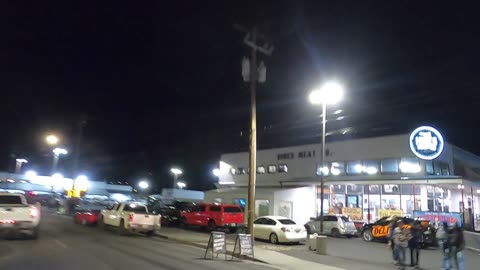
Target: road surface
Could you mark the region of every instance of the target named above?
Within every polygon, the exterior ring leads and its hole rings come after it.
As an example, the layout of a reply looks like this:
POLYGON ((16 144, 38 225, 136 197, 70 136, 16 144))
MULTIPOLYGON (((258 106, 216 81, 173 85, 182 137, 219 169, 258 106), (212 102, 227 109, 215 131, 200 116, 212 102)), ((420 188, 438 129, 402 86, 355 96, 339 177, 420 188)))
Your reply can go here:
POLYGON ((239 262, 223 261, 219 258, 215 260, 203 260, 204 250, 197 248, 157 238, 150 239, 144 236, 135 235, 131 236, 120 236, 112 230, 105 231, 100 229, 73 224, 72 218, 50 214, 44 214, 42 218, 40 236, 39 240, 0 240, 0 269, 31 270, 74 270, 78 269, 99 270, 132 270, 166 269, 181 270, 185 269, 206 270, 224 269, 235 270, 267 270, 274 269, 267 265, 248 261, 239 262))

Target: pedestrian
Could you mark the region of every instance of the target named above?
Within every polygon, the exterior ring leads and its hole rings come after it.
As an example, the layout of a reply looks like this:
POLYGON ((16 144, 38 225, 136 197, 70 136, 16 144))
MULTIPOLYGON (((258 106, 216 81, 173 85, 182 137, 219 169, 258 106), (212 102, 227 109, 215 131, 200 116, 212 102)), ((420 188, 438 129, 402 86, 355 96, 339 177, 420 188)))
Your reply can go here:
POLYGON ((465 270, 465 261, 464 254, 465 242, 463 230, 462 228, 458 226, 457 222, 455 222, 451 231, 451 235, 450 244, 451 248, 450 252, 451 256, 455 259, 456 269, 459 270, 465 270))
POLYGON ((394 238, 394 231, 396 227, 396 222, 394 218, 390 223, 389 226, 389 235, 388 239, 389 241, 389 245, 392 251, 393 264, 398 266, 399 264, 400 266, 398 255, 398 253, 395 247, 394 238))
POLYGON ((451 269, 450 258, 449 236, 449 231, 448 224, 445 220, 445 222, 441 223, 437 232, 436 233, 436 237, 438 241, 439 245, 441 251, 443 256, 442 265, 442 270, 447 270, 451 269))
POLYGON ((420 221, 414 221, 410 229, 410 240, 408 241, 408 245, 410 252, 410 267, 415 269, 419 268, 420 244, 419 242, 421 234, 422 233, 420 227, 420 221))
POLYGON ((394 230, 394 243, 397 254, 399 260, 399 264, 398 269, 400 269, 404 270, 406 265, 406 249, 408 246, 408 242, 410 237, 409 230, 405 229, 404 226, 404 222, 403 220, 399 220, 395 229, 394 230))

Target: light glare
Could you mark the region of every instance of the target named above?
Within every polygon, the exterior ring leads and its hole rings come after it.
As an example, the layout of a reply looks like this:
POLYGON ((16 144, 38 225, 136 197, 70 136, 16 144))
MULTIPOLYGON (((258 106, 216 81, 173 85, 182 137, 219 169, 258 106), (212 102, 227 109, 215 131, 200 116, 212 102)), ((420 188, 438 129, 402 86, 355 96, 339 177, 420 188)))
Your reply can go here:
POLYGON ((171 168, 171 172, 176 175, 182 175, 183 173, 183 171, 181 169, 177 168, 171 168))
POLYGON ((343 87, 339 84, 335 82, 326 82, 320 89, 312 91, 309 96, 309 99, 312 104, 323 104, 323 103, 332 105, 338 103, 343 97, 343 87))
POLYGON ((140 181, 138 184, 138 186, 142 189, 147 189, 149 187, 149 183, 146 181, 140 181))
POLYGON ((46 138, 47 143, 51 145, 55 145, 57 144, 59 140, 57 136, 53 135, 48 135, 46 138))

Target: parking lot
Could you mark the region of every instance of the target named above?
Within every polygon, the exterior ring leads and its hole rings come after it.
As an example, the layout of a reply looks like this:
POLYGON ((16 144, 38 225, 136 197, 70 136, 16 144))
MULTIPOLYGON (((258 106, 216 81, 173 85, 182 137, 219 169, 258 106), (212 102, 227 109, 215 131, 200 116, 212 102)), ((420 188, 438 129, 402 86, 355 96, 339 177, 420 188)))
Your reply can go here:
MULTIPOLYGON (((264 241, 255 240, 255 245, 259 248, 276 251, 300 259, 347 269, 364 270, 378 269, 394 269, 391 257, 391 252, 387 244, 378 242, 366 242, 361 238, 337 238, 327 237, 327 256, 318 255, 314 251, 310 251, 308 242, 297 244, 286 244, 274 245, 264 241)), ((204 244, 208 241, 209 235, 207 231, 199 229, 190 229, 186 230, 178 228, 169 228, 163 227, 159 234, 173 237, 178 236, 199 245, 204 244)), ((441 269, 441 252, 436 248, 430 248, 421 250, 420 265, 423 269, 441 269)), ((480 254, 466 249, 466 260, 468 266, 480 265, 480 254)), ((233 246, 236 234, 226 234, 227 238, 227 244, 233 246)))

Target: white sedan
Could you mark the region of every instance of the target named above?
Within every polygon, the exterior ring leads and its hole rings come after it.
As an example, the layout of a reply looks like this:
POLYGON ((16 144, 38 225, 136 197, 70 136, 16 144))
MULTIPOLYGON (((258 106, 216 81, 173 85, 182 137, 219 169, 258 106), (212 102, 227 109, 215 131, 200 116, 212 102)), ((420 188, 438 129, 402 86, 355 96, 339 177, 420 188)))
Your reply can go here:
POLYGON ((262 216, 255 219, 254 224, 254 237, 260 239, 269 240, 272 244, 276 244, 284 242, 296 242, 305 241, 307 237, 307 233, 305 227, 297 224, 292 220, 285 217, 277 216, 262 216))

